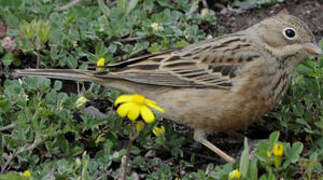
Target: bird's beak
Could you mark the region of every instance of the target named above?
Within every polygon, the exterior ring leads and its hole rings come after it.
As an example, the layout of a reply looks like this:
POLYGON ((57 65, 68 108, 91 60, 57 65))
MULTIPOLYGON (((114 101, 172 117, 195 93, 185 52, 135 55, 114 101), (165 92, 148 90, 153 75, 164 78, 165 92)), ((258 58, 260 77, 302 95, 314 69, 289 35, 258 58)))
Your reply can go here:
POLYGON ((313 43, 305 43, 304 42, 303 47, 309 54, 316 55, 322 55, 323 53, 323 52, 319 46, 313 43))

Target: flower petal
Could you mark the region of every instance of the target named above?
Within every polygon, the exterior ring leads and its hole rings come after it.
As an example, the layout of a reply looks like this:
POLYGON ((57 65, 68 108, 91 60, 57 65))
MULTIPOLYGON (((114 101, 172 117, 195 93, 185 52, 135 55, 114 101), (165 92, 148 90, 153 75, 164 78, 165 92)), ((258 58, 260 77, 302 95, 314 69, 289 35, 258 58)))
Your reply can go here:
POLYGON ((146 98, 145 100, 145 104, 150 105, 150 104, 157 105, 158 103, 156 101, 152 100, 146 98))
POLYGON ((240 179, 241 175, 241 172, 238 170, 236 169, 232 171, 229 173, 229 180, 238 179, 240 179))
POLYGON ((160 136, 164 134, 165 134, 165 128, 166 127, 162 126, 160 128, 156 126, 157 127, 154 127, 152 131, 155 135, 159 137, 160 136))
POLYGON ((160 107, 156 104, 146 104, 149 106, 160 112, 164 113, 166 111, 164 109, 160 107))
POLYGON ((161 134, 165 134, 166 131, 164 126, 161 126, 160 130, 161 128, 161 134))
POLYGON ((132 109, 129 109, 128 115, 127 115, 129 119, 129 120, 134 121, 137 119, 140 113, 140 106, 136 105, 138 104, 132 103, 130 104, 133 104, 131 108, 132 109))
POLYGON ((133 108, 133 103, 125 103, 121 105, 120 105, 117 110, 117 112, 121 117, 125 117, 128 113, 130 109, 131 111, 132 106, 133 108))
POLYGON ((283 156, 284 150, 284 148, 283 144, 274 144, 273 148, 273 152, 274 156, 279 156, 279 157, 283 156))
POLYGON ((103 66, 104 66, 105 60, 104 58, 100 58, 97 62, 97 66, 100 66, 98 67, 103 66))
POLYGON ((128 102, 126 101, 131 101, 132 100, 132 96, 134 95, 120 95, 116 100, 114 104, 116 106, 121 103, 128 102))
POLYGON ((140 109, 140 112, 143 119, 146 123, 150 123, 154 122, 155 118, 155 117, 152 111, 146 106, 142 106, 140 109))
POLYGON ((160 129, 158 127, 154 127, 152 131, 155 136, 159 137, 161 134, 160 133, 160 129))

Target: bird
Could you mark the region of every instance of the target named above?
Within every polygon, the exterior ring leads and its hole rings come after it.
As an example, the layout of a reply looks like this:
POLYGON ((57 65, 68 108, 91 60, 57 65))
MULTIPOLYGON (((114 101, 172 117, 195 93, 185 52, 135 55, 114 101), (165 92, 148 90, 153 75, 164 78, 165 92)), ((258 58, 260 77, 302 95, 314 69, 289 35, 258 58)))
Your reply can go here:
POLYGON ((115 89, 128 94, 140 94, 148 98, 156 100, 165 111, 162 115, 163 117, 188 126, 194 129, 194 140, 204 145, 228 162, 234 162, 235 159, 211 143, 207 138, 208 133, 231 131, 244 128, 272 110, 275 105, 280 102, 288 87, 295 69, 308 55, 321 55, 322 51, 316 43, 315 38, 307 24, 297 17, 284 12, 267 18, 241 31, 202 41, 182 47, 132 58, 124 61, 106 65, 106 71, 71 69, 15 69, 13 75, 17 77, 26 76, 40 76, 58 79, 95 82, 109 88, 115 89))

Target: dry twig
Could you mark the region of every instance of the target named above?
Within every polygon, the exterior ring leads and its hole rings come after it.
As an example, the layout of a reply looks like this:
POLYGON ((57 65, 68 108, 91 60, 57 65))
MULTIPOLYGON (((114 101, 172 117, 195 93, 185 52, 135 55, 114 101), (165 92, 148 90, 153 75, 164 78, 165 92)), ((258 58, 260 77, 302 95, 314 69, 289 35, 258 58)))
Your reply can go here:
POLYGON ((13 123, 6 126, 2 127, 0 127, 0 132, 10 129, 14 128, 16 125, 17 124, 13 123))
POLYGON ((68 9, 78 4, 81 0, 73 0, 72 2, 68 3, 67 4, 57 8, 56 10, 59 11, 63 11, 68 9))
POLYGON ((42 141, 39 137, 36 137, 33 143, 31 144, 27 144, 21 147, 17 150, 11 154, 7 157, 6 156, 6 160, 5 162, 1 167, 1 173, 5 173, 7 169, 10 162, 16 157, 20 154, 26 151, 31 151, 37 147, 42 141))

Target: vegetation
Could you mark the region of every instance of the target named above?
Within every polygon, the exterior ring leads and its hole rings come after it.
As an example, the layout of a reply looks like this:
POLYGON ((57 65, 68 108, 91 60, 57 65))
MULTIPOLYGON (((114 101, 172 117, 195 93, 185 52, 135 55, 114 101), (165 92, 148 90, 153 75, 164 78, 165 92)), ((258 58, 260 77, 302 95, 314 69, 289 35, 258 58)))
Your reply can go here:
MULTIPOLYGON (((2 71, 32 67, 49 68, 88 68, 104 58, 106 64, 151 52, 155 52, 182 46, 202 40, 213 35, 204 27, 211 27, 218 22, 214 10, 204 8, 202 2, 190 0, 169 1, 165 0, 119 0, 115 1, 91 0, 84 0, 70 7, 63 6, 69 1, 63 0, 52 1, 48 0, 0 0, 0 38, 11 37, 14 47, 12 52, 0 46, 0 60, 2 71), (6 28, 4 34, 1 28, 6 28)), ((133 122, 119 116, 111 107, 120 93, 111 89, 107 89, 97 84, 80 82, 75 85, 61 81, 53 81, 43 78, 32 78, 12 79, 2 77, 0 83, 0 160, 1 172, 0 179, 104 179, 119 178, 123 176, 125 160, 130 137, 134 130, 133 122), (87 98, 79 100, 80 96, 87 98)), ((254 179, 268 180, 279 179, 322 179, 323 143, 323 55, 316 61, 308 59, 298 67, 293 81, 283 102, 272 112, 247 130, 251 136, 261 135, 268 138, 268 142, 260 142, 254 153, 250 150, 248 141, 241 142, 245 150, 234 164, 214 161, 215 154, 204 149, 190 148, 193 143, 192 131, 176 131, 172 122, 157 120, 139 131, 132 143, 128 167, 129 179, 254 179), (249 154, 254 154, 254 158, 249 161, 249 154)), ((323 38, 319 44, 323 49, 323 38)))

